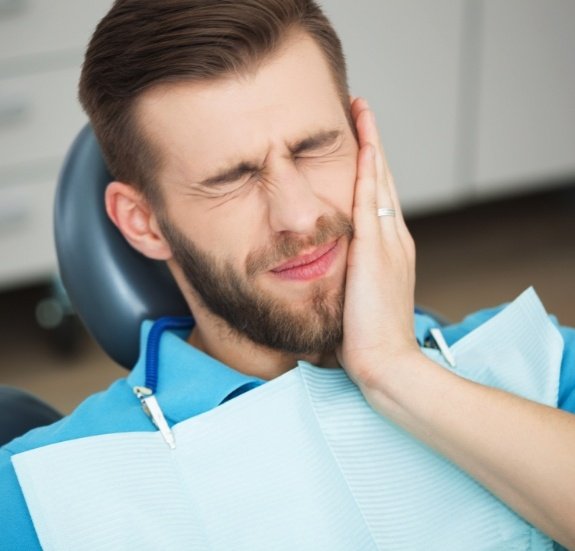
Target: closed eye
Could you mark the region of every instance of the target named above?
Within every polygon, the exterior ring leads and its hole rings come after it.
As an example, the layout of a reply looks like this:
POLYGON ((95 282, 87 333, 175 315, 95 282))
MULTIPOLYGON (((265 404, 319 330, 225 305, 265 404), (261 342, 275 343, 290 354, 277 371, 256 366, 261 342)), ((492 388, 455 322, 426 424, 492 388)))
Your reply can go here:
POLYGON ((205 179, 200 182, 201 187, 216 187, 234 183, 245 179, 245 177, 253 174, 260 169, 252 163, 242 162, 237 165, 225 170, 215 175, 205 179))
POLYGON ((314 158, 329 154, 336 150, 342 142, 342 133, 338 130, 331 130, 329 131, 322 131, 316 134, 306 138, 293 145, 290 149, 294 158, 314 158))

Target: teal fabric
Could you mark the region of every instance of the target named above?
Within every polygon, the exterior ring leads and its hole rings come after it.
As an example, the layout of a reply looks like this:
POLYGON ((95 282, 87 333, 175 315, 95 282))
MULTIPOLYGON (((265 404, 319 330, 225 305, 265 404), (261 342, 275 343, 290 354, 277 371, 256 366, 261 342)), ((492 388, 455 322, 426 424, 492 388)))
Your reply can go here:
MULTIPOLYGON (((130 433, 96 436, 49 446, 15 456, 14 462, 44 549, 98 550, 103 549, 198 549, 251 551, 261 549, 314 551, 318 549, 334 551, 385 549, 550 550, 553 542, 529 525, 462 471, 372 410, 342 369, 322 369, 301 361, 296 369, 224 405, 175 425, 176 449, 170 449, 158 433, 130 433)), ((457 364, 451 369, 459 375, 554 407, 557 401, 563 341, 531 289, 506 308, 451 347, 457 364)), ((425 353, 448 369, 439 351, 427 349, 425 353)))

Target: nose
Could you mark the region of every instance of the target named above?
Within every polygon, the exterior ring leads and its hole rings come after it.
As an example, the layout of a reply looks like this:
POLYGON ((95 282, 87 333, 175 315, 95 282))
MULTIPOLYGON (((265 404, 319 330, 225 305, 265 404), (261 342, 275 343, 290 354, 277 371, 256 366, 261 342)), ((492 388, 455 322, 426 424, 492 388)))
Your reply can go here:
POLYGON ((319 218, 326 213, 326 206, 320 198, 315 193, 311 182, 306 179, 292 162, 286 161, 276 168, 269 178, 270 185, 267 191, 267 196, 269 212, 269 223, 274 232, 290 232, 305 235, 314 233, 319 218))

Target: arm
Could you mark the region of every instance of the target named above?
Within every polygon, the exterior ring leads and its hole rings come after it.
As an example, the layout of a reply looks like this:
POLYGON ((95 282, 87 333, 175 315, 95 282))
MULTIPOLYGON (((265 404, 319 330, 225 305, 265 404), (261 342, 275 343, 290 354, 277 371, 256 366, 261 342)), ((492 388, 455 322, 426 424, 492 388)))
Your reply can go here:
POLYGON ((575 416, 561 411, 531 402, 510 394, 465 380, 430 361, 420 352, 413 334, 414 246, 400 212, 392 178, 384 158, 373 116, 364 100, 359 99, 353 102, 352 113, 357 127, 360 144, 354 211, 355 235, 349 252, 344 317, 344 339, 339 359, 372 406, 461 467, 527 520, 567 547, 575 546, 575 416), (397 217, 376 217, 377 207, 393 207, 397 213, 397 217))

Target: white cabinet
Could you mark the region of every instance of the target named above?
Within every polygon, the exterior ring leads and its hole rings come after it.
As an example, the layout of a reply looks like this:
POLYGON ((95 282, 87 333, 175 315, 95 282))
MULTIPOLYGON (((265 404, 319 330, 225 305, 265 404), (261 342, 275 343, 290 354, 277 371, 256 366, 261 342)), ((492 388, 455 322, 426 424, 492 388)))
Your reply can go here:
MULTIPOLYGON (((498 194, 543 185, 545 181, 575 177, 575 2, 570 0, 457 0, 324 0, 322 4, 341 36, 348 62, 352 93, 365 96, 375 109, 386 150, 406 213, 427 211, 498 194)), ((0 0, 0 288, 53 275, 56 265, 52 240, 52 196, 64 154, 85 119, 76 100, 77 81, 84 49, 97 22, 109 8, 113 0, 0 0)))
POLYGON ((575 2, 571 0, 483 0, 482 5, 482 37, 478 68, 477 147, 473 178, 474 188, 478 196, 491 196, 514 189, 539 186, 544 182, 572 178, 575 174, 575 2))
POLYGON ((53 196, 59 170, 66 152, 74 137, 86 120, 77 101, 77 86, 84 49, 95 26, 111 4, 112 0, 0 0, 0 288, 48 278, 56 272, 56 262, 53 242, 52 221, 53 196))
POLYGON ((383 140, 406 213, 433 210, 500 194, 518 192, 558 180, 575 178, 575 2, 571 0, 384 0, 357 0, 353 3, 325 0, 324 4, 342 38, 348 61, 352 92, 367 97, 377 115, 383 140))
POLYGON ((4 110, 5 125, 0 122, 0 136, 1 166, 13 165, 25 166, 41 159, 54 159, 61 158, 62 154, 69 146, 72 138, 86 120, 77 101, 77 87, 79 72, 79 65, 46 72, 39 72, 0 80, 0 121, 4 110))
POLYGON ((71 51, 82 53, 84 47, 99 20, 112 4, 112 0, 0 0, 0 60, 33 58, 64 54, 71 51))
POLYGON ((340 34, 346 55, 352 93, 367 98, 376 114, 390 166, 394 174, 404 209, 408 211, 452 204, 458 199, 459 187, 456 181, 454 160, 457 153, 460 64, 464 2, 457 0, 357 0, 353 3, 336 0, 326 0, 323 4, 340 34))
POLYGON ((3 283, 34 281, 36 278, 49 275, 55 266, 55 255, 52 230, 52 222, 53 180, 48 181, 38 178, 29 177, 11 185, 0 188, 0 253, 2 260, 0 267, 0 275, 3 283))

